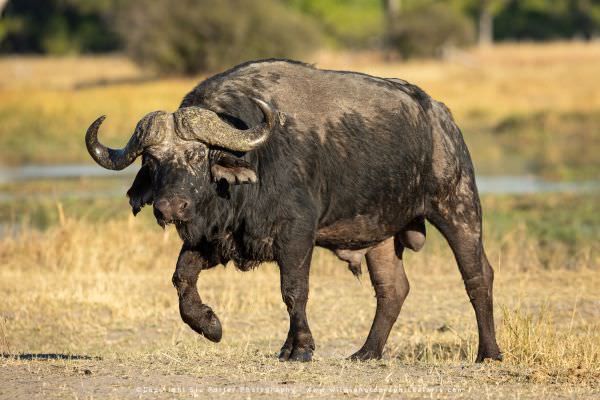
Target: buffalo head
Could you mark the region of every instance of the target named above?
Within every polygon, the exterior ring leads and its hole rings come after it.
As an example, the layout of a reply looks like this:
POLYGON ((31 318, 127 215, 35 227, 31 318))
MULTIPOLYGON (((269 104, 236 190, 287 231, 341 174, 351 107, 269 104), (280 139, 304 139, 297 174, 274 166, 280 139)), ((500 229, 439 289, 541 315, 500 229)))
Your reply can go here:
POLYGON ((232 155, 232 152, 248 152, 262 145, 268 139, 273 127, 275 115, 268 104, 258 99, 251 99, 263 116, 264 121, 249 129, 237 129, 223 120, 215 112, 199 107, 180 108, 174 113, 158 111, 147 114, 138 123, 132 136, 123 149, 111 149, 98 142, 98 129, 106 117, 101 116, 92 123, 87 131, 85 140, 89 154, 102 167, 114 170, 124 169, 141 156, 142 166, 128 194, 134 215, 146 204, 153 204, 157 222, 161 225, 172 222, 184 222, 191 219, 201 197, 198 193, 205 191, 212 181, 226 180, 229 184, 252 183, 257 181, 256 173, 246 161, 232 155))

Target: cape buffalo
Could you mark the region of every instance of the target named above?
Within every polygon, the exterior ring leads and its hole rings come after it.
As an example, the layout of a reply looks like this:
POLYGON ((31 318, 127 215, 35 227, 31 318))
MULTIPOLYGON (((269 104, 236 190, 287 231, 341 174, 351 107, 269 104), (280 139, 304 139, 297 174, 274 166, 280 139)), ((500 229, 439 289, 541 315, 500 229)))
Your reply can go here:
POLYGON ((353 72, 324 70, 299 62, 273 59, 245 63, 205 80, 185 96, 176 112, 154 111, 141 119, 125 148, 115 150, 102 145, 96 138, 103 116, 89 126, 85 140, 90 155, 102 167, 119 171, 141 156, 143 164, 127 194, 134 214, 147 204, 152 204, 158 225, 174 224, 183 243, 172 280, 177 290, 181 317, 193 330, 218 343, 222 336, 221 324, 212 309, 201 301, 196 285, 200 271, 231 261, 240 269, 246 271, 265 261, 276 261, 280 267, 281 292, 290 317, 289 331, 278 359, 310 361, 315 347, 305 312, 308 295, 309 270, 314 245, 334 251, 358 275, 363 254, 377 298, 376 314, 365 344, 350 358, 357 359, 379 358, 409 290, 402 259, 405 247, 418 252, 425 242, 425 219, 443 233, 454 253, 477 320, 479 339, 477 361, 502 358, 495 337, 492 294, 493 272, 482 247, 482 214, 470 156, 461 134, 448 109, 415 86, 399 79, 386 79, 353 72))

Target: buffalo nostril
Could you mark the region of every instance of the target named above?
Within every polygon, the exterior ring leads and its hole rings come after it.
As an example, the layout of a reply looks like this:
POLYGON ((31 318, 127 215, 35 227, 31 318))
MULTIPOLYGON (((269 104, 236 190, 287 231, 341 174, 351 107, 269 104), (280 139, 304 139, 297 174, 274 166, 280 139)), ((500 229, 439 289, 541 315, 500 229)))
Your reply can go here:
POLYGON ((189 201, 187 200, 180 200, 177 205, 177 214, 179 218, 184 218, 185 216, 186 211, 189 205, 189 201))
POLYGON ((189 202, 186 200, 182 200, 179 207, 179 211, 182 212, 188 208, 189 202))

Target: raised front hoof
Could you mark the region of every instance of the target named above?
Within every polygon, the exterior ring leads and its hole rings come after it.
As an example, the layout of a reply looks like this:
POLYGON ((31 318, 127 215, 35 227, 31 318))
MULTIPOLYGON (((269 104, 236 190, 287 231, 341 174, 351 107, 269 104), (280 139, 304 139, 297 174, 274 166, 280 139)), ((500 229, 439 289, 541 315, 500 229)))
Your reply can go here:
POLYGON ((349 357, 348 356, 348 360, 358 361, 377 360, 382 358, 382 354, 379 352, 373 351, 371 350, 361 349, 349 357))
POLYGON ((194 305, 186 307, 180 307, 181 319, 192 328, 196 332, 202 335, 212 342, 219 342, 222 337, 222 327, 218 318, 209 306, 203 304, 198 306, 194 305))
POLYGON ((305 348, 297 347, 292 349, 285 347, 281 349, 278 359, 282 362, 285 361, 292 361, 307 362, 312 361, 312 356, 313 350, 309 348, 305 348))

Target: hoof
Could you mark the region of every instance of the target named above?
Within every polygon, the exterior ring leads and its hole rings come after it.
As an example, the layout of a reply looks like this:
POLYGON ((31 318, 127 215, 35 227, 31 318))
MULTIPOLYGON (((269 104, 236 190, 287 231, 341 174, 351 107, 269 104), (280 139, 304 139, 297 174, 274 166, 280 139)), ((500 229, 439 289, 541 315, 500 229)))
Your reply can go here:
POLYGON ((312 361, 312 356, 313 350, 309 348, 299 348, 301 347, 293 348, 294 349, 285 347, 281 349, 279 356, 279 361, 283 362, 286 361, 290 361, 307 362, 312 361))
POLYGON ((381 353, 369 350, 360 349, 360 350, 348 357, 348 360, 361 361, 372 360, 376 360, 381 359, 382 355, 381 353))
POLYGON ((285 347, 281 349, 278 357, 279 361, 288 361, 292 352, 292 349, 290 348, 285 348, 285 347))
POLYGON ((503 359, 503 354, 498 351, 494 351, 496 352, 484 353, 479 353, 477 357, 475 362, 478 363, 484 362, 486 360, 498 361, 502 361, 503 359))
POLYGON ((313 351, 309 348, 294 348, 288 360, 288 361, 292 361, 307 362, 312 361, 312 353, 313 351))
POLYGON ((218 318, 209 306, 203 304, 198 306, 192 306, 187 309, 180 308, 181 317, 194 331, 202 335, 212 342, 219 342, 222 337, 222 327, 218 318))

